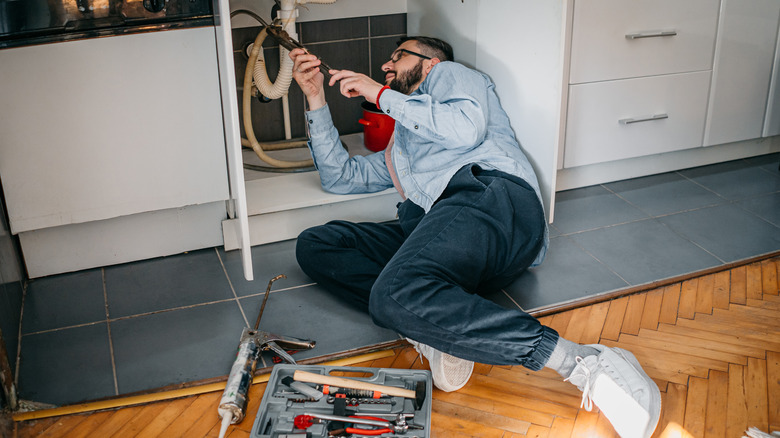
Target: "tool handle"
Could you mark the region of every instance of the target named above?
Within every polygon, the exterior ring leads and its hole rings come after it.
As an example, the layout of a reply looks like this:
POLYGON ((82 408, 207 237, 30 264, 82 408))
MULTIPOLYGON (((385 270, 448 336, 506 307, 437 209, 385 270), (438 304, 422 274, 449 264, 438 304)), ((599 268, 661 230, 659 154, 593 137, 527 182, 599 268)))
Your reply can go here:
POLYGON ((319 374, 298 370, 294 374, 294 379, 298 381, 336 386, 344 388, 377 391, 387 395, 396 396, 415 399, 416 395, 415 391, 398 387, 375 384, 367 382, 351 379, 333 376, 319 374))

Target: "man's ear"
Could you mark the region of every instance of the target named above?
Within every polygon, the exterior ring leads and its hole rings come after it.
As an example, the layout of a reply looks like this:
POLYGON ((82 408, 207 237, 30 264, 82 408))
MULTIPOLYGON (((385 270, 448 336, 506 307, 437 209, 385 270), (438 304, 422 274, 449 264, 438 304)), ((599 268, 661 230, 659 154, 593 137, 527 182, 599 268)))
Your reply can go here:
POLYGON ((431 58, 428 66, 425 71, 427 75, 427 73, 429 73, 433 66, 434 66, 440 62, 442 61, 438 58, 431 58))

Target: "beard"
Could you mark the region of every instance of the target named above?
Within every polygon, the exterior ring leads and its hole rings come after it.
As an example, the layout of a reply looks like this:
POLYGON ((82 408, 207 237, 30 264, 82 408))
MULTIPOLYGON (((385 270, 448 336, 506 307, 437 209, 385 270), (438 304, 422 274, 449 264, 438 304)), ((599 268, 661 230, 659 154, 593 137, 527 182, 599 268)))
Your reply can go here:
POLYGON ((400 74, 396 72, 396 76, 391 81, 388 85, 393 90, 408 95, 414 90, 422 78, 423 63, 419 62, 415 67, 408 71, 400 74))

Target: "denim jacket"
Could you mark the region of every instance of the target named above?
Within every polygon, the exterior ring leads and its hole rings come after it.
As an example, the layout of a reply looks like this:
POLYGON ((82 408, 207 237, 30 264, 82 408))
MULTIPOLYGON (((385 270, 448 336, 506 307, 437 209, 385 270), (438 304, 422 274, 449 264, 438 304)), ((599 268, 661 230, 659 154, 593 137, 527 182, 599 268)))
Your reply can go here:
MULTIPOLYGON (((485 170, 498 170, 520 177, 533 187, 541 201, 541 195, 535 172, 516 140, 507 115, 500 104, 492 82, 486 75, 454 62, 440 62, 434 66, 417 90, 407 95, 388 89, 383 92, 378 103, 383 112, 395 119, 394 144, 391 150, 392 163, 405 196, 427 212, 444 190, 452 177, 460 168, 468 164, 477 164, 485 170)), ((306 113, 310 137, 309 144, 324 190, 338 194, 378 192, 394 186, 383 152, 351 157, 341 145, 338 133, 333 124, 328 106, 306 113)), ((547 231, 545 233, 545 244, 534 264, 540 264, 548 245, 547 231)))

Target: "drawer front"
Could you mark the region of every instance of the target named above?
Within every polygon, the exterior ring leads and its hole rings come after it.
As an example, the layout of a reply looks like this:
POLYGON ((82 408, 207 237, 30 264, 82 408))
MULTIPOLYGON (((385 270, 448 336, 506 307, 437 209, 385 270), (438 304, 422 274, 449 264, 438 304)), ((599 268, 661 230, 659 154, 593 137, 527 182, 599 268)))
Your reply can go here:
POLYGON ((572 33, 570 83, 580 83, 663 74, 708 70, 712 68, 714 44, 720 0, 575 0, 572 33))
POLYGON ((570 86, 564 158, 564 164, 566 168, 655 154, 702 146, 708 93, 710 81, 710 72, 689 73, 575 85, 570 86))

